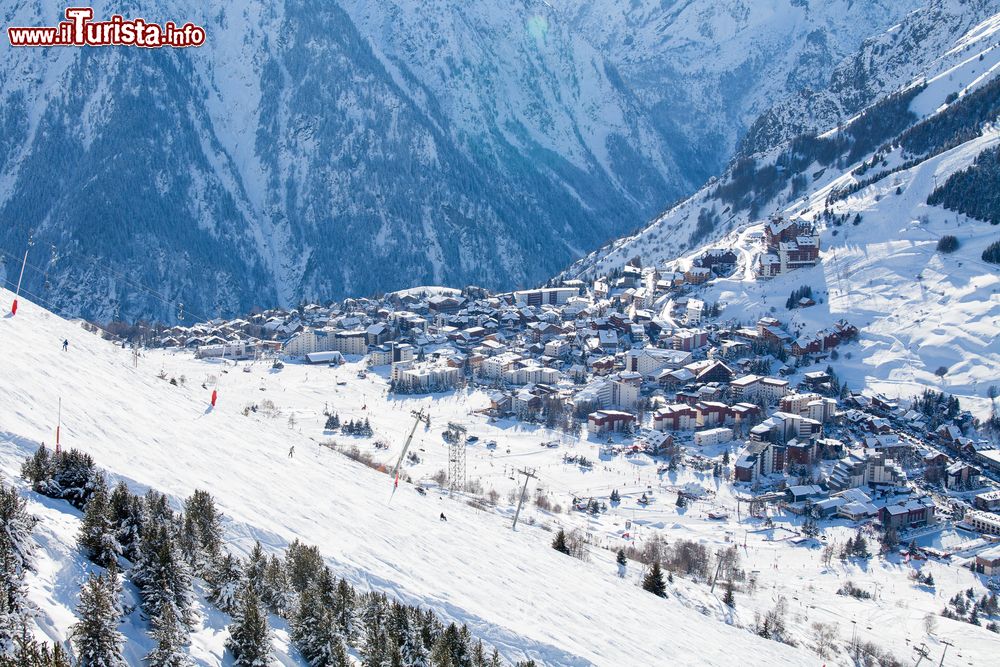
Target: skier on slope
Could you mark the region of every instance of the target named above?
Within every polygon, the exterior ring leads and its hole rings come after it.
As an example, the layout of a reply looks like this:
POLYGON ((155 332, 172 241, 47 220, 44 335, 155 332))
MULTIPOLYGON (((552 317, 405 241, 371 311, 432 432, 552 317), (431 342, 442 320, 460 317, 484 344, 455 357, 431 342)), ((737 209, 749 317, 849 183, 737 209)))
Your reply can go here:
POLYGON ((442 512, 440 515, 440 521, 445 522, 447 522, 447 519, 444 513, 442 512))
POLYGON ((69 343, 68 344, 68 339, 64 339, 62 346, 62 348, 64 352, 68 351, 68 347, 69 343))
POLYGON ((294 445, 292 445, 289 450, 288 455, 289 458, 292 458, 294 454, 295 449, 294 445))

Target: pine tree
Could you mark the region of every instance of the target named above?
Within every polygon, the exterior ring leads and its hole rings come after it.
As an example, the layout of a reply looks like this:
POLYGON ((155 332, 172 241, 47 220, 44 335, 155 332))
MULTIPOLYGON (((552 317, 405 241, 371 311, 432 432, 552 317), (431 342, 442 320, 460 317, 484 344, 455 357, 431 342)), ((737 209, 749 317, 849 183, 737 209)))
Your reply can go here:
POLYGON ((71 662, 64 648, 58 643, 51 644, 40 642, 34 639, 27 627, 23 627, 20 634, 14 639, 14 649, 12 653, 7 655, 0 652, 0 667, 71 667, 71 662))
POLYGON ((19 629, 24 627, 31 609, 24 580, 26 573, 34 569, 35 547, 31 534, 38 520, 27 512, 27 503, 18 493, 16 489, 0 483, 0 656, 11 645, 19 629))
POLYGON ((161 616, 165 605, 173 606, 173 614, 180 623, 188 628, 192 627, 194 623, 192 582, 189 567, 182 557, 174 539, 165 526, 149 529, 144 539, 140 561, 133 570, 132 579, 140 589, 144 610, 149 618, 153 619, 161 616))
POLYGON ((210 571, 207 579, 208 587, 208 600, 222 611, 231 615, 235 612, 237 605, 237 596, 242 580, 242 570, 240 561, 231 554, 226 554, 217 561, 210 571))
MULTIPOLYGON (((202 562, 202 566, 213 561, 220 556, 222 544, 222 517, 216 508, 214 499, 208 491, 196 490, 185 502, 184 512, 185 516, 185 530, 191 533, 189 539, 196 543, 202 562)), ((197 571, 201 571, 198 562, 191 562, 197 571)))
POLYGON ((245 568, 245 575, 247 584, 259 598, 262 594, 264 581, 264 576, 267 565, 267 558, 259 541, 256 541, 252 550, 245 568))
POLYGON ((116 563, 121 553, 121 547, 114 533, 110 515, 109 499, 104 475, 99 472, 94 475, 93 489, 87 502, 78 538, 78 543, 91 561, 101 567, 109 567, 112 563, 116 563))
POLYGON ((355 613, 356 593, 347 581, 342 578, 338 580, 332 607, 332 615, 335 626, 339 634, 349 646, 353 644, 358 632, 355 613))
POLYGON ((143 510, 141 498, 131 493, 124 482, 119 482, 112 492, 108 502, 109 507, 108 512, 111 525, 115 538, 121 548, 121 555, 133 562, 137 560, 141 544, 141 536, 143 524, 143 510))
POLYGON ((271 651, 270 636, 266 615, 259 598, 249 584, 241 592, 237 613, 229 627, 230 636, 226 643, 227 649, 233 654, 235 667, 266 667, 271 664, 270 655, 271 651))
POLYGON ((314 666, 336 664, 338 652, 338 645, 343 649, 343 642, 335 617, 338 604, 338 587, 328 567, 323 567, 319 574, 299 598, 299 603, 292 621, 292 637, 300 651, 310 664, 314 666))
POLYGON ((419 625, 414 622, 408 622, 405 633, 400 642, 400 650, 404 667, 429 667, 429 662, 430 658, 426 647, 421 635, 419 625))
POLYGON ((270 612, 283 618, 287 618, 292 611, 293 599, 291 588, 285 569, 283 561, 273 554, 268 560, 263 579, 262 590, 262 602, 270 612))
POLYGON ((560 552, 568 555, 570 554, 570 550, 567 544, 565 530, 560 528, 552 542, 552 548, 560 552))
POLYGON ((285 554, 285 568, 291 585, 296 593, 302 594, 313 581, 324 567, 322 558, 317 548, 313 546, 306 546, 296 539, 288 547, 285 554))
POLYGON ((620 502, 620 495, 617 489, 614 489, 611 493, 610 498, 610 502, 612 503, 616 503, 620 502))
POLYGON ((645 577, 642 584, 643 589, 660 597, 666 597, 666 587, 659 562, 654 561, 649 571, 645 577))
POLYGON ((181 630, 181 625, 175 615, 171 605, 165 605, 162 609, 160 615, 152 620, 153 637, 157 643, 156 647, 150 654, 146 656, 146 660, 150 667, 188 667, 192 663, 184 649, 187 640, 186 633, 181 630))
POLYGON ((22 464, 21 475, 24 479, 30 483, 35 491, 41 491, 44 485, 52 476, 53 461, 49 451, 44 444, 37 449, 35 453, 22 464))
POLYGON ((72 638, 78 655, 78 667, 124 667, 126 662, 122 654, 124 637, 117 629, 121 619, 119 598, 120 592, 108 575, 92 574, 83 585, 77 609, 77 615, 80 620, 73 628, 72 638))
POLYGON ((731 608, 735 608, 736 604, 733 583, 732 581, 728 581, 723 599, 723 603, 731 608))

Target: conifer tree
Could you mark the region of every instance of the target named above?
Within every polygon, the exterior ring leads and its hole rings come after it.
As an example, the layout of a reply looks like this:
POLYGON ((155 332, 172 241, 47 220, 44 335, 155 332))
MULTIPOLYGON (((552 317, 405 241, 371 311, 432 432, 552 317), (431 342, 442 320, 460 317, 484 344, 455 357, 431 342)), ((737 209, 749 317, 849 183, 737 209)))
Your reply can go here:
POLYGON ((246 582, 258 597, 262 595, 264 580, 264 576, 267 565, 267 557, 259 541, 255 541, 255 543, 245 567, 245 574, 246 582))
POLYGON ((161 617, 165 605, 173 606, 173 614, 179 623, 189 629, 194 623, 192 581, 188 566, 181 555, 175 540, 163 525, 149 529, 144 539, 140 561, 133 570, 132 579, 140 589, 144 610, 148 618, 153 619, 161 617))
POLYGON ((659 562, 655 561, 644 579, 642 585, 643 589, 660 597, 666 597, 666 587, 659 562))
POLYGON ((137 560, 141 544, 141 538, 143 523, 143 510, 141 498, 131 493, 124 482, 118 482, 111 494, 108 502, 109 508, 109 517, 114 535, 121 548, 121 555, 133 562, 137 560))
POLYGON ((0 667, 72 667, 68 654, 59 643, 48 644, 35 640, 26 626, 21 629, 20 635, 14 639, 14 651, 7 655, 0 652, 0 667))
POLYGON ((271 652, 270 635, 266 615, 259 598, 251 586, 247 585, 241 590, 237 613, 229 627, 230 636, 226 643, 227 649, 233 654, 235 667, 268 667, 271 663, 270 656, 271 652))
POLYGON ((91 574, 89 578, 83 585, 77 609, 77 615, 80 620, 73 628, 72 638, 78 657, 78 667, 124 667, 126 662, 122 654, 124 637, 117 629, 121 619, 119 598, 120 592, 112 576, 91 574))
POLYGON ((242 580, 242 572, 240 560, 228 553, 217 561, 211 569, 207 578, 208 588, 208 600, 222 611, 231 615, 235 612, 237 603, 237 596, 242 580))
POLYGON ((31 534, 38 520, 27 511, 27 504, 14 487, 8 487, 0 482, 0 654, 9 649, 19 629, 24 627, 31 609, 24 580, 25 574, 34 569, 35 547, 31 534))
POLYGON ((356 596, 353 588, 342 578, 338 581, 332 608, 333 621, 339 634, 349 646, 353 643, 358 631, 356 624, 355 611, 356 596))
POLYGON ((318 549, 314 546, 306 546, 296 539, 288 547, 285 554, 285 568, 291 585, 296 593, 303 593, 324 567, 323 561, 318 549))
POLYGON ((552 548, 564 554, 570 554, 570 550, 567 544, 565 530, 560 528, 552 542, 552 548))
POLYGON ((149 667, 188 667, 192 663, 185 650, 187 639, 186 633, 181 630, 182 625, 178 621, 171 605, 164 605, 159 616, 152 620, 153 636, 158 645, 146 658, 149 667))
POLYGON ((726 586, 725 593, 723 599, 723 603, 731 608, 735 608, 736 604, 733 583, 732 581, 728 581, 726 586))
POLYGON ((294 601, 289 580, 286 573, 283 561, 273 554, 268 560, 264 574, 262 588, 262 601, 267 609, 272 613, 286 619, 291 614, 294 601))
POLYGON ((79 544, 91 561, 101 567, 107 567, 116 562, 121 553, 121 547, 115 535, 111 521, 109 501, 106 483, 103 475, 99 472, 94 475, 93 488, 86 505, 78 539, 79 544))
MULTIPOLYGON (((191 533, 190 538, 197 546, 198 551, 205 564, 212 562, 220 556, 222 545, 222 517, 216 508, 214 498, 205 490, 196 490, 185 502, 184 512, 185 516, 185 530, 191 533)), ((197 563, 191 563, 197 571, 201 571, 197 563)))

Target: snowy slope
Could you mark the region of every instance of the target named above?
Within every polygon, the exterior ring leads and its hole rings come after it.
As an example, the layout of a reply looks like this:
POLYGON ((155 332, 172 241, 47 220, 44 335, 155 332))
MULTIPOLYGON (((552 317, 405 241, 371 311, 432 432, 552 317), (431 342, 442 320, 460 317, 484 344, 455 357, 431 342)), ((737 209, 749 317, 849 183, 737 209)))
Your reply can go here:
MULTIPOLYGON (((4 394, 0 406, 0 464, 6 474, 16 474, 21 458, 42 440, 52 441, 56 398, 62 396, 63 443, 90 452, 103 467, 139 486, 152 486, 179 499, 197 488, 210 488, 228 519, 229 538, 249 547, 255 537, 274 549, 297 537, 319 546, 336 570, 351 580, 436 609, 442 616, 468 622, 485 641, 497 645, 508 658, 531 656, 548 665, 728 664, 737 649, 758 663, 798 665, 815 662, 809 655, 705 618, 672 600, 661 600, 614 576, 610 569, 567 558, 549 548, 550 534, 528 526, 512 534, 507 522, 462 505, 416 494, 404 484, 389 505, 389 478, 319 447, 310 439, 272 421, 242 416, 243 406, 266 396, 253 390, 239 397, 221 374, 219 409, 207 409, 207 393, 193 377, 186 386, 175 387, 155 377, 158 370, 144 360, 133 370, 130 354, 23 300, 17 316, 0 319, 0 335, 6 355, 0 374, 4 394), (70 353, 59 352, 61 339, 70 339, 70 353), (297 447, 293 460, 285 454, 292 443, 297 447), (438 521, 440 511, 448 512, 448 523, 438 521)), ((5 303, 12 297, 6 290, 0 296, 5 303)))

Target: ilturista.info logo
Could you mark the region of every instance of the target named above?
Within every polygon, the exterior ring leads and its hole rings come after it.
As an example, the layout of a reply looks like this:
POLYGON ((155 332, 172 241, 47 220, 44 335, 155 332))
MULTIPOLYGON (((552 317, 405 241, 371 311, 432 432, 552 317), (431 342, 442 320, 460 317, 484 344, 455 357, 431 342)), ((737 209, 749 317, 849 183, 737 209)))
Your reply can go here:
POLYGON ((64 10, 65 19, 55 26, 41 27, 8 27, 7 32, 10 45, 16 47, 82 46, 129 46, 147 48, 159 48, 164 47, 181 48, 202 46, 206 39, 206 32, 204 28, 189 22, 179 25, 172 20, 161 24, 140 18, 127 18, 114 14, 107 20, 95 21, 93 8, 87 7, 71 7, 64 10))

